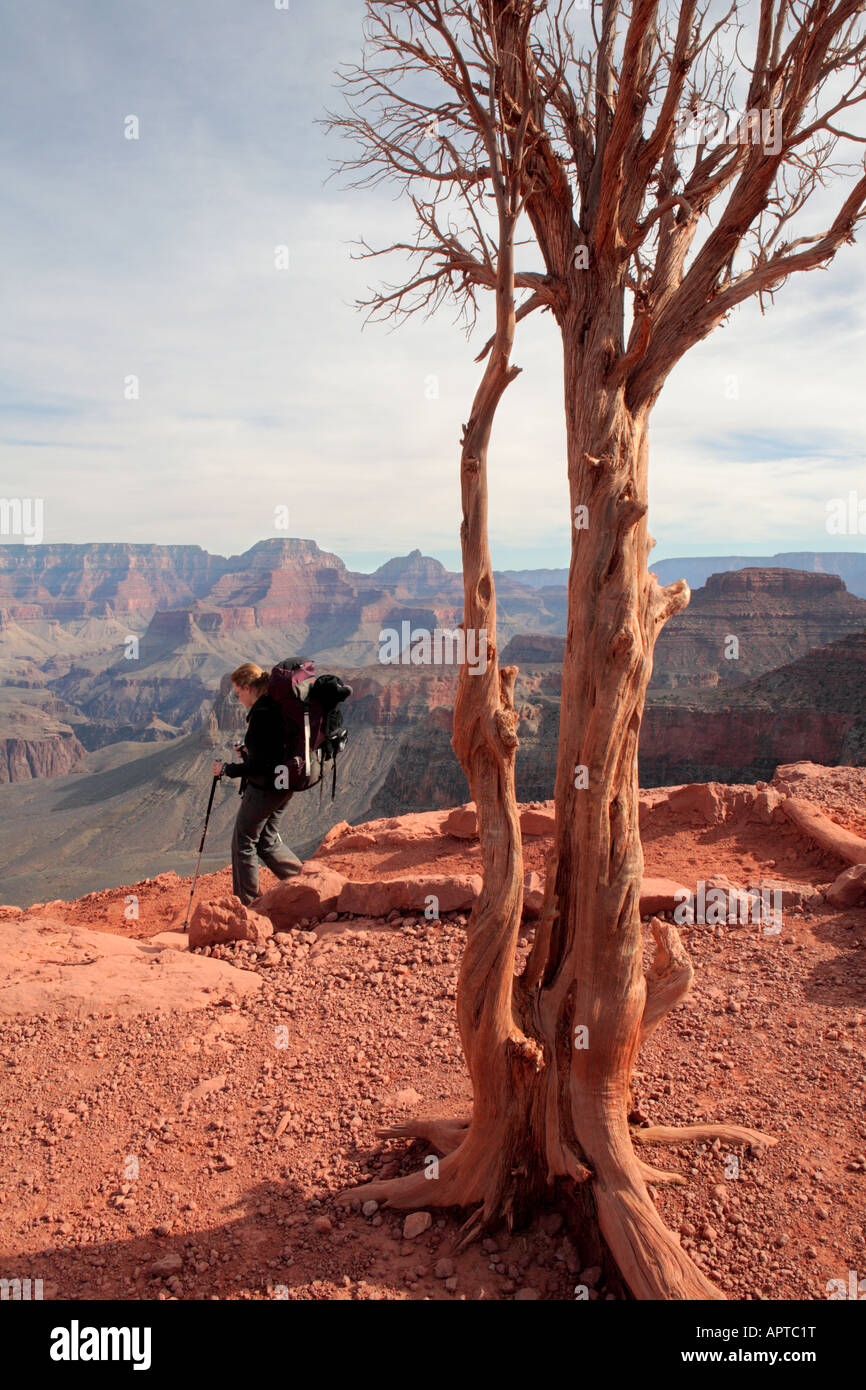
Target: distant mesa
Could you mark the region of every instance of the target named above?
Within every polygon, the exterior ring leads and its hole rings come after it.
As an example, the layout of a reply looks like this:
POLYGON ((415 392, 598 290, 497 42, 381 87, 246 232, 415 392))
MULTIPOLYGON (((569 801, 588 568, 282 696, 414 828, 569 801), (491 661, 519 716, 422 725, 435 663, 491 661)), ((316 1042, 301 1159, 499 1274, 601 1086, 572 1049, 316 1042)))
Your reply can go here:
POLYGON ((834 593, 847 593, 847 588, 840 575, 800 570, 749 566, 741 569, 709 574, 704 586, 707 596, 759 593, 799 597, 812 596, 824 596, 834 593))
POLYGON ((378 568, 374 573, 373 578, 388 585, 410 578, 430 586, 446 583, 453 577, 441 562, 432 557, 424 556, 419 549, 415 549, 406 556, 393 558, 378 568))
POLYGON ((704 586, 712 574, 745 569, 800 571, 836 575, 842 579, 850 594, 866 599, 866 550, 837 552, 783 552, 770 556, 711 556, 670 558, 649 565, 663 585, 683 577, 694 590, 704 586))

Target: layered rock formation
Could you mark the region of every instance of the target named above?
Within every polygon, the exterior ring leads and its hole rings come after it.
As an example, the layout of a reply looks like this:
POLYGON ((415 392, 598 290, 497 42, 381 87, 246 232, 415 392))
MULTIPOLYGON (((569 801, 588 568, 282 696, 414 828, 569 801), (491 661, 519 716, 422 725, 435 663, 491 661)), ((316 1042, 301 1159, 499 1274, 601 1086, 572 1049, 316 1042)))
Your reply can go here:
MULTIPOLYGON (((640 738, 640 776, 642 787, 701 781, 744 782, 770 779, 778 764, 803 760, 824 764, 866 764, 866 631, 860 631, 729 689, 660 691, 650 686, 640 738)), ((516 766, 517 793, 522 800, 544 800, 552 795, 555 778, 559 720, 562 640, 531 636, 512 639, 502 656, 520 666, 515 695, 520 743, 516 766)), ((450 712, 445 708, 429 712, 406 736, 371 807, 379 814, 397 814, 408 806, 441 807, 467 796, 466 782, 450 747, 450 712)))
POLYGON ((16 783, 33 779, 64 776, 79 764, 86 751, 65 719, 69 712, 63 702, 40 691, 5 689, 0 694, 0 783, 16 783))
POLYGON ((776 568, 834 575, 841 577, 850 593, 866 599, 866 554, 861 550, 836 552, 784 552, 762 557, 730 556, 710 556, 665 559, 651 564, 651 569, 656 573, 660 583, 666 585, 683 577, 693 590, 705 585, 711 575, 746 568, 776 568))
POLYGON ((193 601, 208 590, 228 562, 194 545, 170 546, 114 543, 81 545, 60 543, 37 545, 3 545, 0 549, 0 607, 6 608, 13 619, 24 622, 39 617, 70 619, 90 615, 151 613, 157 608, 172 607, 193 601))
POLYGON ((655 649, 653 689, 661 689, 685 686, 704 689, 733 684, 784 665, 808 651, 825 646, 852 632, 866 629, 866 601, 850 594, 839 576, 790 570, 747 568, 709 576, 705 586, 695 591, 687 609, 676 615, 662 630, 655 649))
MULTIPOLYGON (((234 557, 213 556, 196 546, 108 545, 11 545, 0 547, 0 613, 6 623, 32 623, 44 619, 116 618, 140 625, 158 615, 149 632, 153 640, 257 628, 276 628, 293 637, 311 655, 339 650, 351 664, 376 660, 379 628, 408 619, 418 626, 455 625, 462 613, 462 578, 417 550, 388 562, 372 574, 351 573, 337 555, 321 550, 313 540, 273 537, 234 557)), ((509 631, 526 624, 549 632, 564 628, 565 590, 554 587, 537 590, 532 584, 502 578, 502 620, 509 631)))
POLYGON ((53 778, 63 776, 78 765, 86 750, 70 729, 35 738, 20 738, 10 737, 0 738, 0 783, 20 782, 36 778, 53 778))

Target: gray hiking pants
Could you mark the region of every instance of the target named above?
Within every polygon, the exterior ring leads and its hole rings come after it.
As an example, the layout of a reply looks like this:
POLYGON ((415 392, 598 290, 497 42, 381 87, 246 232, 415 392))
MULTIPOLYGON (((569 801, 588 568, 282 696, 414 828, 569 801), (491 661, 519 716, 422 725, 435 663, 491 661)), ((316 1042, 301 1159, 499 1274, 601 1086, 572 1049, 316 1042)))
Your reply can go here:
POLYGON ((232 846, 233 892, 247 906, 259 895, 259 859, 280 879, 286 879, 300 872, 303 862, 282 842, 279 832, 279 824, 292 793, 287 791, 266 790, 247 785, 243 793, 235 823, 232 846))

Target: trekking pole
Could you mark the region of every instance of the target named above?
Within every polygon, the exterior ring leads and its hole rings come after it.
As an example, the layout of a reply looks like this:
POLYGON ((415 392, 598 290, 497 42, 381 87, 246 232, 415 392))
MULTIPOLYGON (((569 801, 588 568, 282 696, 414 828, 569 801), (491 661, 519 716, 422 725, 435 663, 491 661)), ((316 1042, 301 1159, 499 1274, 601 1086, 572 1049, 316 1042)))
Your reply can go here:
POLYGON ((207 830, 217 784, 221 778, 215 775, 212 781, 205 819, 191 891, 186 914, 183 925, 183 930, 187 930, 191 910, 204 847, 207 830))

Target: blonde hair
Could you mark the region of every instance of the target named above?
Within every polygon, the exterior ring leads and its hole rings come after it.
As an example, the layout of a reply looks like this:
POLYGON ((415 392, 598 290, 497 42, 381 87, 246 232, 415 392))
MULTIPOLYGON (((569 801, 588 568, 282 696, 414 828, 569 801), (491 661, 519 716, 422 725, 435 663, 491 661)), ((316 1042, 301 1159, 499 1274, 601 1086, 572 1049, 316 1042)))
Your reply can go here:
POLYGON ((247 689, 256 689, 262 694, 265 690, 269 681, 270 672, 261 668, 256 664, 249 661, 241 665, 232 673, 230 678, 233 685, 247 689))

